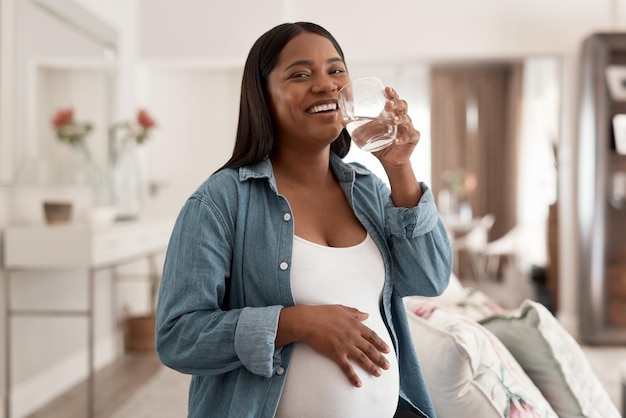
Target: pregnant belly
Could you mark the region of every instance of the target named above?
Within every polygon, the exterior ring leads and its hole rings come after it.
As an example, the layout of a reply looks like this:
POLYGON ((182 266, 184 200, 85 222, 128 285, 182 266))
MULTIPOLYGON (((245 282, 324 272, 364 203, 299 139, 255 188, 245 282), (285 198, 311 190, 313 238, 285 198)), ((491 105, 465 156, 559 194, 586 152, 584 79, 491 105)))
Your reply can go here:
MULTIPOLYGON (((366 372, 359 366, 353 363, 354 370, 362 381, 362 387, 354 387, 335 362, 319 354, 306 344, 300 343, 295 346, 287 373, 285 385, 279 404, 276 418, 361 417, 384 418, 393 416, 396 410, 399 392, 399 375, 397 361, 393 351, 386 355, 391 367, 382 371, 382 376, 376 377, 366 372)), ((384 334, 377 330, 379 335, 385 339, 390 347, 392 346, 383 324, 384 334)))

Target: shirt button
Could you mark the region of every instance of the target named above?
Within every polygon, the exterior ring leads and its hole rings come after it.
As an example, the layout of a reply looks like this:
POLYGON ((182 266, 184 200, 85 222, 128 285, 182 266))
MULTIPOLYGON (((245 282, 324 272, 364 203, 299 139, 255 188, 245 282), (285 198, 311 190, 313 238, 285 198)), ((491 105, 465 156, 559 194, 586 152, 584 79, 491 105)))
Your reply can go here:
POLYGON ((282 367, 278 367, 276 372, 278 376, 279 375, 283 375, 285 371, 283 367, 281 366, 282 367))
POLYGON ((280 265, 280 269, 284 271, 285 269, 286 271, 288 267, 288 263, 286 262, 281 262, 280 265))
POLYGON ((291 218, 291 214, 289 213, 285 213, 283 217, 284 221, 289 221, 291 218))

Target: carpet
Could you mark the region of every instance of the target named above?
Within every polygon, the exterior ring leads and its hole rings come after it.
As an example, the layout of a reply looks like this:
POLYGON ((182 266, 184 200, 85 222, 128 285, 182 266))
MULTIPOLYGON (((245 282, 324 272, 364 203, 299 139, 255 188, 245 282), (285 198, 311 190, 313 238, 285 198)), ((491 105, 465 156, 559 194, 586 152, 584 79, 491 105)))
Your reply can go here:
POLYGON ((183 418, 187 416, 187 399, 190 376, 182 374, 162 365, 152 378, 144 385, 124 404, 115 411, 110 418, 183 418))

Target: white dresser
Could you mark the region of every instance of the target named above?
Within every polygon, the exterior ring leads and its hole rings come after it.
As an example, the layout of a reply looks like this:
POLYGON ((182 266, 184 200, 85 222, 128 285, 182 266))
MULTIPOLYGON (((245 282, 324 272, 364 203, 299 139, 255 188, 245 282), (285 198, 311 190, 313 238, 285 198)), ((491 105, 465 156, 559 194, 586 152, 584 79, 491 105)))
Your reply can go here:
MULTIPOLYGON (((173 219, 156 219, 116 223, 100 226, 94 226, 86 224, 8 226, 5 231, 4 244, 4 266, 6 270, 5 293, 6 322, 5 327, 7 346, 5 357, 5 379, 7 398, 5 416, 11 417, 11 327, 12 319, 17 316, 84 316, 87 320, 88 372, 87 416, 94 417, 94 398, 95 394, 94 381, 94 283, 96 271, 115 267, 144 258, 149 260, 151 266, 155 267, 155 257, 165 252, 174 223, 173 219), (85 310, 55 310, 15 309, 12 302, 11 289, 12 273, 25 270, 46 270, 76 268, 85 269, 88 273, 88 302, 85 310)), ((156 280, 156 268, 151 268, 151 279, 156 280)))

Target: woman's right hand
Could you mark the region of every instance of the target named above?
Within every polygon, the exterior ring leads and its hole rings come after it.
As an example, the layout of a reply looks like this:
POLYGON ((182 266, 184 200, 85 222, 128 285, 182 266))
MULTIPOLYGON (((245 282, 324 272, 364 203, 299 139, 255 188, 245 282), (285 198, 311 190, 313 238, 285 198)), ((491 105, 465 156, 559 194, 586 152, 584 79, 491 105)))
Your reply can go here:
POLYGON ((303 342, 307 344, 319 353, 331 359, 339 366, 351 383, 358 387, 362 386, 361 382, 352 365, 351 360, 373 376, 378 376, 382 373, 381 369, 389 369, 389 364, 384 355, 390 352, 388 345, 372 330, 362 323, 369 315, 356 309, 340 305, 322 305, 318 306, 304 305, 283 308, 280 315, 276 343, 278 347, 294 342, 303 342))

